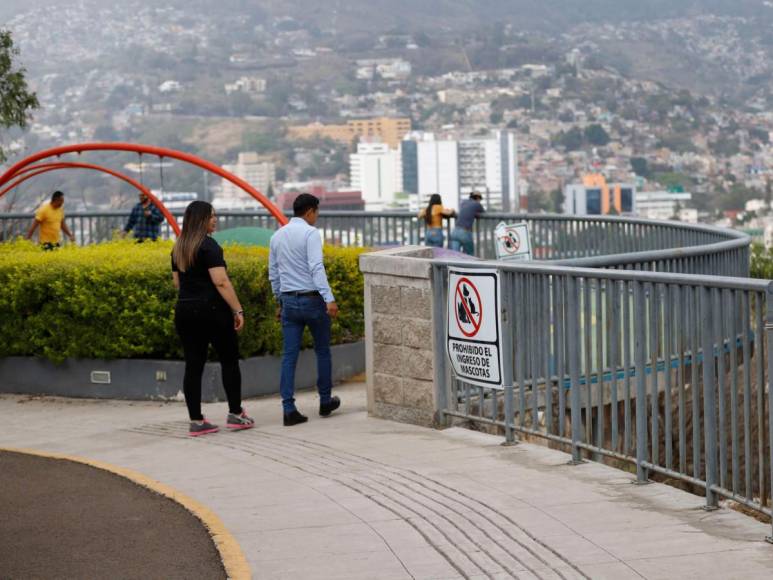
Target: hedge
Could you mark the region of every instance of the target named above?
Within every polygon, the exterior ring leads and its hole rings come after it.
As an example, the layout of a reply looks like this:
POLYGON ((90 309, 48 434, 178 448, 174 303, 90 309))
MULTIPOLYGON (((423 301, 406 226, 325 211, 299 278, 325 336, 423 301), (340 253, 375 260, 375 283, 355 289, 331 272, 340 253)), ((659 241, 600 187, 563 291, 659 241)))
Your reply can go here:
MULTIPOLYGON (((170 262, 171 242, 139 244, 125 240, 83 247, 69 246, 53 252, 44 252, 34 243, 23 241, 0 244, 0 356, 41 356, 58 363, 70 358, 110 359, 128 358, 181 359, 182 352, 173 324, 176 293, 171 281, 170 262)), ((224 250, 230 276, 245 310, 246 326, 240 337, 240 350, 243 357, 281 353, 281 327, 274 317, 275 305, 267 275, 268 249, 226 245, 224 250)), ((363 278, 358 266, 358 256, 364 250, 352 248, 325 248, 324 258, 330 284, 340 308, 340 316, 333 322, 332 344, 358 341, 364 334, 363 305, 363 278)), ((312 345, 307 330, 305 346, 312 345)))

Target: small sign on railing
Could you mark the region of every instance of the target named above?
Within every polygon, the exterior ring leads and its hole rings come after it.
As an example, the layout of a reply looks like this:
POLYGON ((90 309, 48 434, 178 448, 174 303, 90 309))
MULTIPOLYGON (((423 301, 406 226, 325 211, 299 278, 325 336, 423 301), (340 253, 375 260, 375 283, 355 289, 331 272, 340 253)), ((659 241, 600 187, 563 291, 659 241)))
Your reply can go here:
POLYGON ((498 260, 509 260, 514 261, 531 260, 531 247, 529 235, 528 225, 524 222, 512 224, 507 224, 500 222, 495 229, 495 238, 496 256, 498 260))
POLYGON ((467 270, 449 268, 449 284, 447 316, 447 352, 456 376, 460 379, 473 384, 492 388, 502 388, 502 364, 500 340, 501 330, 500 305, 500 288, 498 271, 491 269, 467 270))

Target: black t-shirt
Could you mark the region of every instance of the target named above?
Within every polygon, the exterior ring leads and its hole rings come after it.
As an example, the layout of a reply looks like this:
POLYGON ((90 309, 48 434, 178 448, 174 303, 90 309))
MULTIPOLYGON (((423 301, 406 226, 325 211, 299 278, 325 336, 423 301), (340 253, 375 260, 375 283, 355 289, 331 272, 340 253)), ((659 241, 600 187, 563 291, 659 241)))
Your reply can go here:
POLYGON ((178 299, 182 301, 189 301, 193 300, 214 302, 223 300, 209 275, 209 269, 217 267, 227 267, 223 255, 223 250, 215 240, 207 236, 202 243, 197 252, 194 264, 188 267, 187 271, 180 272, 172 255, 172 270, 178 273, 180 285, 178 299))

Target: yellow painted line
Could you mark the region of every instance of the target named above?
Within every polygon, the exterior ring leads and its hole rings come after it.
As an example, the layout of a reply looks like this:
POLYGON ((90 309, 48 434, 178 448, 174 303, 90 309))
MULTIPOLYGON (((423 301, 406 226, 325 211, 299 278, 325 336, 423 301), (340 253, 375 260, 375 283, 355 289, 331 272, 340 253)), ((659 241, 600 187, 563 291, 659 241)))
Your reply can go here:
POLYGON ((157 481, 139 472, 100 461, 72 455, 41 451, 23 448, 0 447, 0 451, 4 451, 25 454, 44 458, 64 460, 83 464, 118 475, 176 502, 201 520, 210 533, 223 562, 227 576, 232 580, 251 580, 251 574, 249 565, 237 541, 227 529, 218 516, 203 504, 165 484, 157 481))

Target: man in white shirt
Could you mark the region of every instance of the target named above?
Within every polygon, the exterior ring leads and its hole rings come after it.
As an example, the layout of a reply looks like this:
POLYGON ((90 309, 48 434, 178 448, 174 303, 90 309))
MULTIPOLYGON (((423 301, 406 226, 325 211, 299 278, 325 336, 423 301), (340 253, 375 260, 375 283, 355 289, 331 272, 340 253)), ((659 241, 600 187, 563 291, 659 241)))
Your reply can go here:
POLYGON ((327 417, 340 406, 340 398, 332 396, 332 360, 330 348, 331 320, 337 316, 338 308, 329 285, 323 263, 322 242, 314 225, 319 217, 319 198, 304 192, 296 198, 293 205, 294 218, 272 236, 270 244, 269 267, 269 277, 274 295, 279 305, 278 317, 281 321, 283 336, 283 354, 280 385, 285 427, 307 422, 308 418, 300 413, 295 406, 294 389, 296 363, 299 355, 304 327, 308 326, 313 337, 317 363, 317 385, 320 398, 319 416, 327 417))

